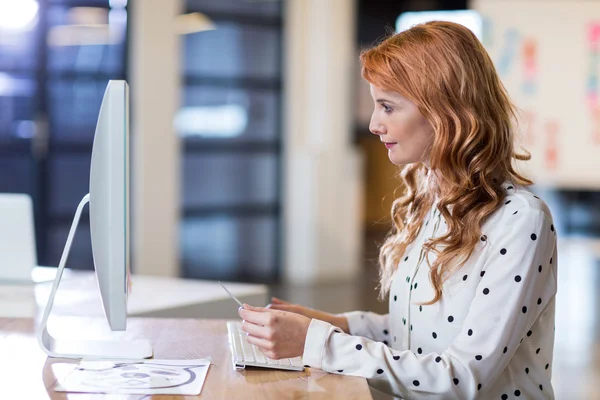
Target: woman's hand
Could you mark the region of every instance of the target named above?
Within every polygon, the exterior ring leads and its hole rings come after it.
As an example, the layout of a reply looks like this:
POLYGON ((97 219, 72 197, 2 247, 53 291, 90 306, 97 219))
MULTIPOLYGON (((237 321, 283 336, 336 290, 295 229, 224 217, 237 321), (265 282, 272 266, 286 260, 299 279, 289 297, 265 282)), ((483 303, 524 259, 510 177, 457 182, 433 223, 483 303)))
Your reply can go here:
POLYGON ((321 311, 295 304, 290 303, 279 299, 275 297, 272 297, 272 303, 267 306, 267 308, 275 310, 287 311, 306 316, 306 317, 321 320, 327 322, 344 330, 344 332, 349 333, 349 329, 347 320, 345 317, 321 311))
POLYGON ((244 304, 238 311, 239 316, 244 320, 242 324, 242 330, 248 334, 247 339, 249 343, 257 346, 263 353, 267 357, 275 360, 283 358, 291 358, 301 356, 303 353, 308 329, 311 322, 310 318, 296 313, 251 306, 244 304))

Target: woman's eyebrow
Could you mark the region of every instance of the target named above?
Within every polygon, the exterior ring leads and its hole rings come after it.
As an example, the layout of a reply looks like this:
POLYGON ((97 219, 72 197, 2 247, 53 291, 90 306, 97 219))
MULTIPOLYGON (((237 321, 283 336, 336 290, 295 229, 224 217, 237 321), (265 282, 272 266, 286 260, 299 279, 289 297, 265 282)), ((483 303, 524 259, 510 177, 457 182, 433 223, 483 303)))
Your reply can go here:
POLYGON ((394 104, 396 103, 394 101, 383 98, 381 98, 376 100, 377 103, 384 103, 382 102, 394 104))

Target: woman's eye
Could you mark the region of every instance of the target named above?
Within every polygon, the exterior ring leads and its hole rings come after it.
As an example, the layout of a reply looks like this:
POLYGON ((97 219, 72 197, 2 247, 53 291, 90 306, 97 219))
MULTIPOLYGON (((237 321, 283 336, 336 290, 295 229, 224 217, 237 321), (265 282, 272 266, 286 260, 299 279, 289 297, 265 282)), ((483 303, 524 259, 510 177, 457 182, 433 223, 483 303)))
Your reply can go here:
POLYGON ((382 104, 385 113, 389 114, 394 110, 388 106, 384 104, 382 104))

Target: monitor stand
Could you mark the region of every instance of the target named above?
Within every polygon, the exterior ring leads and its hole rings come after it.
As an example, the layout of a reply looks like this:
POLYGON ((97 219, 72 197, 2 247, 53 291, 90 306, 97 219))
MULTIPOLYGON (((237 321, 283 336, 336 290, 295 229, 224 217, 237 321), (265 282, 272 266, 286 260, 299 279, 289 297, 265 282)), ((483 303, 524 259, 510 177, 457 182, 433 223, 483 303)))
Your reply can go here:
POLYGON ((48 320, 65 265, 67 261, 75 232, 79 222, 83 208, 89 201, 89 194, 87 194, 78 205, 74 219, 70 229, 65 247, 62 254, 56 275, 43 317, 37 331, 37 337, 39 345, 46 354, 51 357, 84 359, 136 359, 151 358, 153 354, 152 346, 148 340, 127 341, 123 340, 85 340, 57 339, 50 335, 47 328, 48 320))

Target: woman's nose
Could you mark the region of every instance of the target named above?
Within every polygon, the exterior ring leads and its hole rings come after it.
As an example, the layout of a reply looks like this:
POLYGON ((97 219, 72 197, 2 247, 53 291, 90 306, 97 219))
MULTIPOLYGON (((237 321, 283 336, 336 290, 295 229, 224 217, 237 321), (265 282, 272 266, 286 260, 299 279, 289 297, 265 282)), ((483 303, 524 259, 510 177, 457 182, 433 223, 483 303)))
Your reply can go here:
POLYGON ((383 128, 380 124, 376 123, 376 121, 372 120, 370 121, 369 128, 370 132, 376 135, 380 135, 384 133, 384 129, 383 128))

